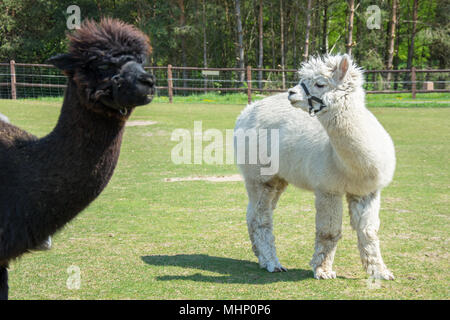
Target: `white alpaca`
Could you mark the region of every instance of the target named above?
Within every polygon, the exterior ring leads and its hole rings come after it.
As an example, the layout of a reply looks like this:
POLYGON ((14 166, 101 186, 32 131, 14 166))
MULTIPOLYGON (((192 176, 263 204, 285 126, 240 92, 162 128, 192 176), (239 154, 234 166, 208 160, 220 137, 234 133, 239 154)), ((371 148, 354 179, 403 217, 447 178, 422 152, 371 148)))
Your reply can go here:
POLYGON ((359 250, 363 266, 370 275, 378 279, 394 279, 393 275, 386 267, 381 256, 377 233, 379 228, 380 190, 392 181, 395 167, 395 151, 391 138, 374 116, 365 106, 362 71, 354 65, 348 55, 338 55, 311 59, 303 64, 300 70, 300 84, 285 93, 272 96, 247 106, 238 118, 235 129, 279 129, 279 171, 272 175, 261 175, 261 164, 238 164, 244 177, 249 200, 247 211, 247 223, 253 250, 259 261, 260 266, 271 272, 286 271, 277 258, 273 234, 272 214, 279 198, 289 183, 315 193, 316 221, 316 232, 315 251, 310 263, 316 279, 329 279, 337 277, 332 266, 337 243, 341 236, 342 214, 342 197, 346 194, 352 226, 357 232, 359 250), (315 101, 307 99, 312 96, 315 101))
POLYGON ((0 121, 7 122, 5 123, 10 123, 9 118, 1 113, 0 114, 0 121))

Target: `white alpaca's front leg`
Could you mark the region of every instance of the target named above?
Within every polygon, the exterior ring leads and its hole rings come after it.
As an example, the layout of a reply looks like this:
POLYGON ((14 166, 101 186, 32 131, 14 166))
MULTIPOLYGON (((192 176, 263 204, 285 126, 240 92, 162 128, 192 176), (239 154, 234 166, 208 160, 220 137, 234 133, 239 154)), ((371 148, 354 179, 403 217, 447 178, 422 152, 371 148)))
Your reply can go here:
POLYGON ((252 243, 252 248, 258 259, 261 268, 265 268, 270 272, 276 272, 287 271, 280 263, 276 255, 275 240, 273 233, 273 217, 272 217, 274 205, 273 201, 277 199, 279 195, 276 188, 265 186, 260 186, 256 196, 252 197, 249 192, 250 201, 247 210, 247 223, 249 235, 252 243))
POLYGON ((360 253, 362 263, 364 268, 370 276, 376 279, 393 280, 394 276, 388 269, 384 263, 381 255, 379 241, 377 234, 380 226, 379 214, 380 204, 380 192, 378 191, 368 195, 360 197, 351 195, 347 195, 352 228, 356 230, 358 239, 358 246, 360 253))
POLYGON ((332 269, 332 265, 333 263, 338 241, 341 237, 342 219, 342 197, 340 196, 316 191, 315 205, 316 207, 316 230, 315 251, 310 264, 314 272, 314 277, 317 279, 332 279, 336 278, 336 274, 332 269))

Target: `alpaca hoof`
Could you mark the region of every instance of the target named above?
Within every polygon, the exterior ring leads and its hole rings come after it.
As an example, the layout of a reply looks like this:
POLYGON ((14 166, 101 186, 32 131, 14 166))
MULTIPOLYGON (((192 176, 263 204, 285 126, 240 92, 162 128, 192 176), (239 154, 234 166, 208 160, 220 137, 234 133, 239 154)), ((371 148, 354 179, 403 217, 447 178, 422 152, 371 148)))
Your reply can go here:
POLYGON ((285 267, 281 266, 280 267, 276 267, 273 272, 287 272, 287 269, 285 267))
POLYGON ((368 271, 369 275, 374 279, 387 280, 394 280, 395 278, 392 272, 385 267, 381 268, 378 268, 374 266, 372 267, 369 266, 368 271))
POLYGON ((382 272, 372 276, 376 279, 387 280, 394 280, 395 278, 392 272, 391 272, 387 269, 382 272))
POLYGON ((277 264, 269 262, 269 264, 268 262, 265 268, 268 269, 266 270, 272 273, 279 272, 286 272, 287 270, 287 269, 283 267, 280 263, 277 263, 277 264))
POLYGON ((321 268, 317 268, 314 272, 314 278, 317 279, 335 279, 336 277, 336 272, 332 271, 333 270, 327 271, 326 271, 321 268))

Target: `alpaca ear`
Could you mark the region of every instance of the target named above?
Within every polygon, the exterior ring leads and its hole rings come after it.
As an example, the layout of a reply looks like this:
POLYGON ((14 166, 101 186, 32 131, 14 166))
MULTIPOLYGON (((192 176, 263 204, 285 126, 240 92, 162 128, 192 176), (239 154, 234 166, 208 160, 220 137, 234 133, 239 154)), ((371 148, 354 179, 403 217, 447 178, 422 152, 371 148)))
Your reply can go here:
POLYGON ((342 57, 338 67, 337 68, 334 73, 334 78, 339 82, 341 82, 344 78, 347 73, 348 70, 351 62, 350 59, 349 55, 345 54, 342 57))
POLYGON ((47 60, 48 62, 49 63, 64 71, 71 71, 75 69, 75 68, 78 64, 76 59, 70 54, 59 54, 55 56, 54 56, 47 60))

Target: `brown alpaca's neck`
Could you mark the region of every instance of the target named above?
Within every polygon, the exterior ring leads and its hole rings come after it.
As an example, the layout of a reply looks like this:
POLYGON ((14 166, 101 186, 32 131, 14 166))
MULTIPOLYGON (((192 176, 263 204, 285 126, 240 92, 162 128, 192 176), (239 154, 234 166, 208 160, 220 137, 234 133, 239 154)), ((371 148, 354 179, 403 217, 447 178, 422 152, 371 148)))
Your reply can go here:
POLYGON ((37 155, 39 163, 32 174, 35 182, 31 187, 33 192, 30 197, 41 220, 39 224, 43 228, 52 227, 47 231, 51 234, 68 222, 91 203, 101 192, 106 186, 112 175, 118 160, 124 127, 124 123, 116 119, 111 119, 89 110, 79 101, 74 82, 70 80, 58 122, 54 130, 47 136, 35 142, 32 148, 32 154, 37 155))

